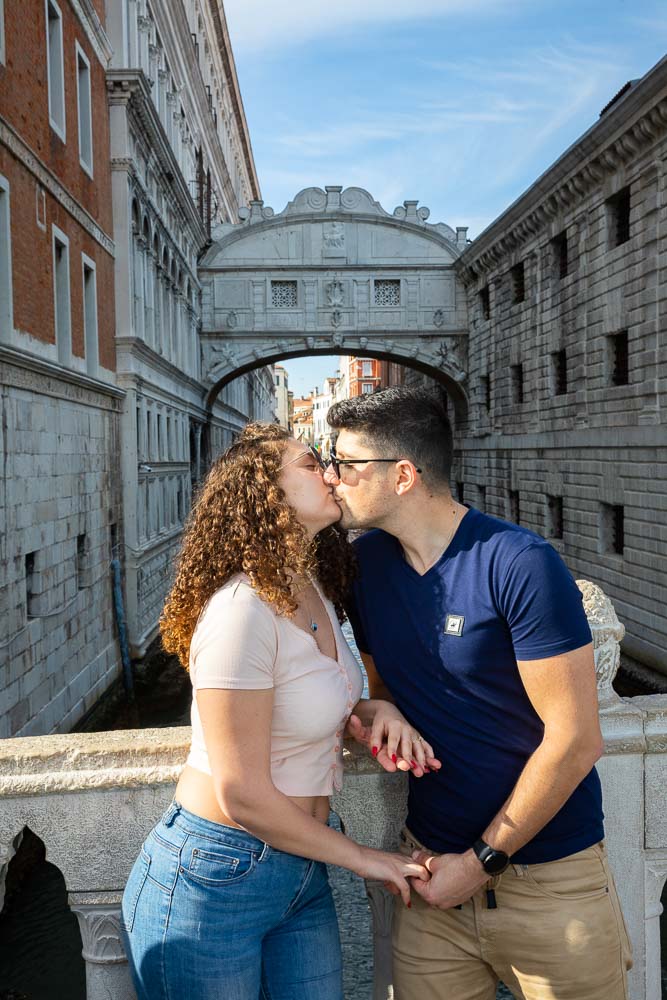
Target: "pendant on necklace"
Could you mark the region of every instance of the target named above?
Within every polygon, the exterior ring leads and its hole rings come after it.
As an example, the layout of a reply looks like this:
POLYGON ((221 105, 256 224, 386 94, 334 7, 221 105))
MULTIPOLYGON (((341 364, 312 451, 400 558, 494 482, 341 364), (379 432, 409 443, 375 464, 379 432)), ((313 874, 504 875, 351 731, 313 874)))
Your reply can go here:
POLYGON ((312 620, 310 622, 310 628, 312 632, 316 632, 318 630, 318 626, 316 622, 312 620))

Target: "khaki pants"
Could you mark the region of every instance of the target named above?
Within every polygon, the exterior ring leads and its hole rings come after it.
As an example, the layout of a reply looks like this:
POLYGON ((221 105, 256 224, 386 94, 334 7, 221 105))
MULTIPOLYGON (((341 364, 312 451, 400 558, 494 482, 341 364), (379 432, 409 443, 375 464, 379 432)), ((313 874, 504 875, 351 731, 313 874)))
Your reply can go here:
MULTIPOLYGON (((459 909, 440 910, 428 906, 416 892, 409 910, 397 896, 393 921, 394 1000, 495 1000, 498 979, 502 980, 518 1000, 628 1000, 626 971, 632 967, 631 948, 603 843, 554 862, 530 865, 511 865, 459 909), (496 908, 488 908, 487 887, 495 892, 496 908)), ((402 851, 407 854, 422 846, 404 829, 402 851)))

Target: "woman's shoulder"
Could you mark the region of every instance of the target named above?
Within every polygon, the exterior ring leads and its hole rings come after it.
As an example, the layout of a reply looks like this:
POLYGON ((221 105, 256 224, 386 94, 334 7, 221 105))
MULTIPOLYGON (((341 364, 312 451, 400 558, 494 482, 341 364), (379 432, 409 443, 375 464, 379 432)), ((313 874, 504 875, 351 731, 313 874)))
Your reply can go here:
POLYGON ((237 573, 231 577, 211 595, 201 613, 200 622, 205 618, 218 617, 227 613, 237 621, 240 615, 245 619, 255 617, 267 621, 275 617, 271 608, 260 596, 254 588, 249 578, 243 573, 237 573))

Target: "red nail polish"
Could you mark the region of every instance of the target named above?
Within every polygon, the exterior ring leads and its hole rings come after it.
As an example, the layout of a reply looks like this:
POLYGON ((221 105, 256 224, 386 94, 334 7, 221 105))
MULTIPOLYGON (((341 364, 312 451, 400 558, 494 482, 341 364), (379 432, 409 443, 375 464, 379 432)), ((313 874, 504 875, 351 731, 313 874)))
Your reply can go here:
POLYGON ((418 766, 416 762, 413 760, 411 760, 411 766, 412 768, 416 768, 418 766))
POLYGON ((407 907, 410 908, 412 907, 412 905, 410 901, 407 903, 407 907))
POLYGON ((397 762, 397 758, 396 754, 392 754, 391 758, 393 763, 395 763, 397 762))
POLYGON ((377 756, 378 752, 378 748, 377 746, 373 746, 372 749, 372 754, 374 757, 377 756))

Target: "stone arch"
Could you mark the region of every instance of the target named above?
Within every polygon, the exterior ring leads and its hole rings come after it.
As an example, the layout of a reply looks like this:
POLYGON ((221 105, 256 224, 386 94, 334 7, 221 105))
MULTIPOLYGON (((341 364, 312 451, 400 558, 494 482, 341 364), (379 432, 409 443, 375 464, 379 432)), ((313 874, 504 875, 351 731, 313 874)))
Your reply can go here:
POLYGON ((389 214, 364 188, 304 188, 278 215, 258 200, 240 211, 241 223, 218 225, 212 232, 213 241, 198 265, 203 301, 202 334, 203 375, 209 386, 209 406, 228 382, 260 365, 307 355, 344 354, 390 360, 425 373, 446 387, 458 426, 466 424, 468 409, 467 376, 468 323, 465 292, 453 265, 467 244, 466 229, 428 223, 429 210, 409 200, 389 214))

